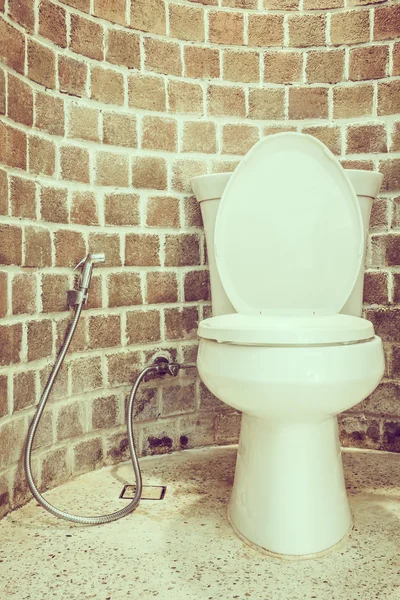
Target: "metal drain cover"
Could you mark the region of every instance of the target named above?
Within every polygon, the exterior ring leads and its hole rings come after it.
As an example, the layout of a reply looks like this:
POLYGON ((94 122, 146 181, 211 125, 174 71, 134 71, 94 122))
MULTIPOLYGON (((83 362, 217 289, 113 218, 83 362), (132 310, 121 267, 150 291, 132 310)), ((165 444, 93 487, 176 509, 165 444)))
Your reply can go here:
MULTIPOLYGON (((166 486, 143 486, 142 491, 141 500, 161 500, 164 498, 166 491, 166 486)), ((135 494, 136 489, 136 485, 127 484, 123 488, 119 498, 124 499, 133 499, 135 494)))

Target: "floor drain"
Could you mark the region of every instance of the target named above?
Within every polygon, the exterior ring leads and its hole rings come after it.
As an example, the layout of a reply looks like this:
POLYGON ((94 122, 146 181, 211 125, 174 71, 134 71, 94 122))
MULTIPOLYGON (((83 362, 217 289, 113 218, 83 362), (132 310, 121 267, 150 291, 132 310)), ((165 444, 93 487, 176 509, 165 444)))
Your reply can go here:
MULTIPOLYGON (((141 500, 161 500, 164 498, 166 491, 166 486, 143 486, 142 491, 141 500)), ((133 499, 136 490, 136 486, 127 484, 124 487, 119 497, 122 499, 133 499)))

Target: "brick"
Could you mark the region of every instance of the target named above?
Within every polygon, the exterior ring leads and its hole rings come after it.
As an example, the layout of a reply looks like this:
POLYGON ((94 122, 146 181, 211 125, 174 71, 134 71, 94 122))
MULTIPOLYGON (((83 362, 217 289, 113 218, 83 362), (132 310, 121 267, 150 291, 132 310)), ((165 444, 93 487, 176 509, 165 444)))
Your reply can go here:
POLYGON ((184 47, 184 53, 185 73, 186 77, 193 78, 207 79, 218 78, 220 75, 220 62, 219 51, 216 49, 191 45, 184 47))
POLYGON ((319 88, 315 87, 311 88, 301 87, 289 89, 289 119, 328 118, 328 92, 327 88, 319 88))
POLYGON ((135 351, 106 355, 109 378, 110 385, 125 385, 134 383, 141 367, 141 357, 139 352, 135 351))
POLYGON ((104 308, 106 303, 103 303, 102 290, 102 277, 96 275, 92 277, 87 305, 87 309, 98 308, 104 308))
POLYGON ((103 60, 104 55, 103 40, 103 35, 104 33, 102 25, 75 14, 71 14, 71 27, 70 48, 77 53, 99 61, 103 60))
POLYGON ((170 80, 168 84, 169 111, 179 114, 192 114, 203 115, 203 91, 200 85, 196 84, 179 81, 170 80))
POLYGON ((89 154, 87 149, 76 146, 61 146, 60 151, 60 159, 61 175, 62 179, 70 180, 85 183, 89 183, 90 179, 89 168, 89 154))
POLYGON ((400 237, 395 234, 391 235, 375 235, 370 237, 371 255, 371 265, 375 267, 388 266, 395 266, 400 264, 400 258, 399 243, 400 237))
POLYGON ((250 14, 248 18, 248 43, 250 46, 267 47, 279 47, 284 45, 284 16, 277 14, 250 14))
POLYGON ((120 238, 118 234, 92 233, 89 236, 89 252, 105 252, 105 264, 107 267, 114 266, 119 266, 122 264, 121 259, 120 242, 120 238))
POLYGON ((256 0, 222 0, 221 2, 221 6, 224 7, 240 8, 245 9, 252 10, 257 9, 258 5, 258 1, 256 0))
POLYGON ((345 52, 344 50, 319 50, 315 51, 310 51, 307 53, 306 76, 308 83, 337 83, 343 80, 344 76, 345 52))
POLYGON ((90 0, 63 0, 63 4, 65 4, 72 7, 77 9, 83 12, 89 13, 90 11, 90 0))
POLYGON ((166 16, 165 3, 161 0, 131 0, 131 11, 130 26, 134 29, 164 35, 166 32, 166 16))
POLYGON ((126 332, 128 344, 144 344, 161 341, 160 320, 160 314, 158 310, 153 310, 141 311, 129 311, 126 316, 126 332))
POLYGON ((267 120, 284 119, 285 113, 285 105, 284 107, 285 98, 284 89, 259 88, 249 89, 249 104, 248 117, 251 119, 267 120))
POLYGON ((0 71, 0 114, 5 114, 6 112, 6 78, 5 71, 1 70, 0 71))
POLYGON ((390 150, 395 152, 400 151, 400 121, 393 123, 392 129, 391 142, 390 150))
POLYGON ((326 18, 325 14, 304 14, 302 15, 291 15, 289 18, 289 45, 293 47, 307 48, 313 46, 325 46, 325 40, 326 18))
POLYGON ((364 278, 363 302, 367 304, 388 304, 388 274, 384 272, 374 272, 370 271, 365 273, 364 278))
POLYGON ((378 83, 378 115, 395 115, 400 113, 400 80, 393 80, 395 81, 383 82, 378 83))
POLYGON ((334 103, 333 110, 333 118, 336 119, 357 117, 371 115, 373 108, 373 88, 371 84, 347 86, 338 86, 333 89, 333 99, 334 103))
POLYGON ((368 448, 373 448, 377 449, 381 448, 380 441, 379 420, 367 416, 361 415, 354 416, 341 415, 339 419, 339 434, 341 445, 345 447, 368 448))
POLYGON ((128 187, 129 183, 129 165, 127 156, 123 154, 119 154, 105 151, 101 151, 96 154, 96 184, 104 186, 113 186, 128 187))
POLYGON ((136 117, 130 114, 126 114, 114 112, 103 112, 103 143, 121 147, 122 146, 132 148, 137 146, 137 122, 136 117))
POLYGON ((133 186, 137 188, 143 188, 163 190, 167 188, 167 168, 165 159, 156 157, 138 157, 133 161, 132 178, 133 186))
POLYGON ((14 121, 30 127, 33 125, 33 93, 31 88, 28 84, 14 76, 10 73, 8 76, 8 116, 14 121))
POLYGON ((153 196, 148 198, 147 202, 146 219, 146 227, 167 228, 178 228, 180 225, 180 212, 179 207, 180 203, 178 198, 170 196, 153 196))
POLYGON ((52 141, 36 136, 31 136, 29 139, 28 152, 29 150, 29 171, 37 175, 45 175, 50 176, 54 175, 56 167, 56 162, 55 145, 52 141))
POLYGON ((297 10, 299 6, 299 0, 263 0, 263 5, 264 9, 280 10, 289 11, 293 10, 297 10))
POLYGON ((128 97, 129 107, 164 112, 166 107, 166 96, 164 80, 160 77, 137 74, 129 75, 128 82, 128 97))
POLYGON ((356 125, 348 127, 347 132, 347 143, 346 150, 348 154, 359 153, 382 153, 387 152, 387 137, 385 125, 378 125, 356 125))
POLYGON ((215 444, 215 433, 214 416, 205 414, 204 413, 200 415, 189 415, 179 418, 178 426, 180 434, 179 439, 179 448, 182 450, 196 447, 207 446, 215 444))
POLYGON ((140 218, 139 205, 140 199, 139 195, 131 193, 113 193, 105 196, 104 203, 105 225, 131 226, 140 225, 140 218))
POLYGON ((158 401, 158 397, 157 390, 153 388, 142 388, 142 390, 138 390, 137 399, 134 407, 133 416, 135 423, 138 422, 152 420, 156 419, 159 415, 158 401))
POLYGON ((60 407, 58 411, 56 424, 57 436, 57 441, 73 438, 82 435, 84 432, 84 407, 81 401, 73 402, 75 403, 60 407))
MULTIPOLYGON (((68 366, 65 362, 60 370, 57 378, 52 389, 52 399, 67 398, 68 396, 68 366)), ((40 374, 40 389, 43 389, 46 384, 51 371, 51 365, 48 365, 42 369, 38 369, 40 374)))
POLYGON ((8 414, 8 401, 7 386, 8 386, 7 379, 8 381, 7 375, 1 375, 0 378, 0 418, 8 414))
POLYGON ((209 41, 212 43, 232 45, 243 45, 244 41, 244 15, 240 13, 216 11, 209 12, 209 41))
POLYGON ((216 125, 212 122, 194 121, 192 122, 186 122, 184 126, 182 144, 182 148, 183 152, 217 153, 216 130, 216 125))
POLYGON ((50 232, 45 228, 29 226, 25 228, 25 255, 24 266, 29 267, 44 267, 51 266, 52 262, 51 247, 51 241, 50 232))
POLYGON ((0 264, 7 265, 20 265, 22 260, 22 231, 20 227, 12 225, 2 224, 0 227, 0 264))
POLYGON ((49 318, 45 320, 37 321, 37 320, 28 322, 27 327, 27 339, 28 353, 27 355, 28 361, 32 361, 52 355, 53 340, 52 333, 52 322, 49 318))
POLYGON ((184 280, 184 299, 188 302, 204 300, 210 300, 210 293, 209 272, 202 270, 200 271, 192 271, 186 274, 184 280))
POLYGON ((122 106, 124 103, 124 84, 123 75, 120 73, 109 69, 105 69, 98 67, 93 67, 91 70, 91 98, 100 102, 122 106))
POLYGON ((142 148, 146 149, 159 150, 170 152, 176 152, 177 148, 177 121, 160 117, 144 116, 142 122, 142 148))
POLYGON ((0 19, 0 55, 4 63, 12 69, 24 75, 25 57, 25 38, 23 34, 2 19, 0 19))
MULTIPOLYGON (((87 349, 86 336, 86 319, 81 319, 77 327, 69 348, 69 353, 81 352, 87 349)), ((67 317, 57 321, 56 336, 56 347, 59 348, 64 340, 68 330, 70 323, 70 318, 67 317)))
POLYGON ((323 10, 333 8, 339 8, 343 7, 345 3, 344 0, 304 0, 303 5, 303 10, 323 10))
POLYGON ((392 293, 393 297, 393 303, 399 304, 400 302, 400 274, 398 273, 394 273, 392 274, 393 284, 393 291, 392 293))
POLYGON ((400 75, 400 42, 393 45, 393 57, 392 74, 395 75, 400 75))
POLYGON ((175 273, 165 271, 163 272, 153 272, 147 273, 146 278, 147 287, 146 302, 150 304, 168 303, 177 302, 178 298, 177 281, 175 273))
POLYGON ((260 58, 258 52, 246 51, 226 50, 222 52, 223 62, 223 78, 228 81, 241 82, 245 83, 250 82, 260 82, 260 58))
POLYGON ((162 409, 161 414, 165 416, 182 414, 196 411, 196 397, 194 384, 190 384, 188 385, 184 385, 164 387, 162 390, 162 409))
POLYGON ((203 225, 200 207, 198 201, 193 195, 184 199, 184 227, 202 227, 203 225))
POLYGON ((200 244, 198 235, 194 234, 180 234, 178 235, 172 234, 165 237, 165 266, 177 266, 200 265, 200 244))
POLYGON ((24 274, 17 274, 13 277, 12 284, 12 314, 33 314, 36 310, 36 275, 23 273, 24 274))
POLYGON ((370 37, 369 11, 350 11, 331 14, 331 41, 332 45, 353 44, 368 42, 370 37))
POLYGON ((383 191, 388 191, 393 192, 400 191, 400 159, 396 158, 397 159, 389 159, 379 162, 379 170, 384 176, 384 178, 381 189, 383 191))
POLYGON ((66 11, 61 6, 57 6, 48 0, 41 0, 39 7, 39 34, 55 43, 56 44, 64 48, 67 46, 66 11))
MULTIPOLYGON (((0 272, 0 317, 6 317, 8 310, 8 276, 7 272, 0 272)), ((0 418, 1 416, 1 395, 2 389, 1 387, 2 379, 0 376, 0 418)))
POLYGON ((21 372, 23 373, 14 374, 13 381, 13 413, 15 413, 26 408, 34 405, 36 398, 36 382, 35 373, 32 369, 31 371, 21 372))
POLYGON ((11 167, 26 169, 27 159, 27 140, 25 132, 24 132, 9 126, 0 120, 0 162, 11 167))
POLYGON ((354 408, 358 412, 364 412, 382 416, 395 415, 397 416, 399 411, 400 389, 398 383, 387 382, 383 381, 371 395, 354 408))
POLYGON ((86 254, 86 247, 84 239, 81 232, 69 230, 59 230, 54 233, 55 257, 55 262, 56 266, 65 267, 74 267, 86 254))
POLYGON ((34 8, 30 0, 9 0, 8 5, 8 9, 11 19, 19 23, 22 27, 30 32, 33 30, 35 17, 34 16, 34 8))
POLYGON ((42 187, 40 191, 40 207, 41 219, 49 222, 68 223, 68 218, 67 189, 62 188, 42 187))
POLYGON ((400 452, 400 424, 399 420, 385 420, 383 426, 383 430, 382 449, 386 451, 393 452, 400 452))
POLYGON ((42 310, 44 313, 53 312, 61 312, 67 310, 67 303, 66 298, 69 287, 69 279, 67 275, 61 274, 43 273, 41 281, 41 294, 42 310))
POLYGON ((4 170, 0 169, 0 215, 8 215, 8 201, 9 187, 7 174, 4 170))
POLYGON ((244 117, 246 113, 244 88, 240 87, 229 87, 213 85, 209 85, 207 92, 207 96, 208 110, 210 115, 221 116, 240 116, 244 117))
POLYGON ((175 434, 171 429, 170 423, 167 431, 161 422, 160 424, 150 424, 143 428, 143 434, 141 454, 143 456, 157 454, 157 455, 171 452, 176 449, 174 440, 175 434))
POLYGON ((126 0, 115 0, 111 3, 107 0, 95 0, 93 14, 97 17, 122 25, 126 25, 126 0))
POLYGON ((10 176, 10 194, 11 214, 17 217, 35 219, 36 215, 36 186, 34 181, 14 176, 10 176))
POLYGON ((204 41, 205 37, 204 10, 200 8, 180 5, 178 4, 169 4, 169 35, 174 38, 191 41, 204 41))
POLYGON ((167 340, 192 339, 196 339, 197 335, 197 329, 199 320, 198 309, 195 305, 190 307, 178 308, 169 308, 164 310, 165 318, 165 334, 167 340))
POLYGON ((56 450, 51 450, 41 457, 42 464, 41 467, 41 490, 44 491, 50 488, 55 487, 61 483, 66 481, 70 475, 70 471, 67 462, 67 448, 60 448, 56 450))
POLYGON ((222 131, 222 153, 227 154, 238 154, 243 155, 247 153, 250 149, 259 139, 259 132, 257 127, 248 125, 236 124, 224 125, 222 131))
POLYGON ((102 387, 101 360, 100 356, 94 357, 82 357, 70 362, 70 370, 72 378, 72 393, 82 393, 86 391, 90 391, 102 387))
POLYGON ((97 315, 89 318, 89 348, 93 349, 96 348, 106 348, 114 346, 120 346, 121 342, 121 320, 120 315, 97 315))
MULTIPOLYGON (((383 229, 388 229, 387 207, 388 202, 384 199, 375 199, 373 203, 372 208, 370 220, 370 230, 383 229)), ((394 226, 392 222, 392 227, 394 226)))
POLYGON ((393 6, 379 7, 375 9, 374 24, 374 40, 392 40, 399 37, 400 27, 400 6, 395 5, 393 6))
POLYGON ((159 236, 154 234, 139 234, 134 233, 126 235, 125 252, 125 264, 129 266, 158 266, 161 264, 159 255, 160 249, 160 243, 159 236))
POLYGON ((108 32, 106 58, 107 62, 120 66, 124 66, 130 69, 140 68, 140 37, 136 34, 124 31, 113 29, 109 29, 108 32))
POLYGON ((117 273, 112 273, 108 279, 109 307, 127 306, 131 306, 143 303, 140 280, 140 274, 133 272, 121 272, 117 273))
POLYGON ((70 216, 71 222, 84 225, 98 225, 99 221, 95 194, 91 192, 80 192, 78 191, 73 193, 72 197, 71 212, 70 216))
POLYGON ((151 38, 145 38, 144 42, 145 58, 145 65, 146 69, 160 73, 170 75, 182 76, 182 65, 180 47, 177 43, 167 41, 163 41, 151 38))
POLYGON ((78 139, 94 141, 100 141, 99 130, 99 110, 76 104, 71 104, 69 108, 68 137, 78 139))
POLYGON ((350 50, 349 69, 349 79, 355 81, 376 79, 385 77, 387 74, 389 58, 389 46, 371 46, 369 47, 354 48, 350 50))
POLYGON ((75 96, 81 97, 86 95, 86 85, 88 69, 86 64, 73 58, 60 55, 58 58, 58 73, 59 87, 60 91, 75 96))
POLYGON ((119 404, 118 397, 114 395, 110 395, 110 396, 95 398, 92 403, 91 411, 92 415, 92 429, 104 429, 112 427, 118 424, 119 420, 119 404))
POLYGON ((333 154, 339 155, 341 152, 341 143, 340 128, 333 126, 327 126, 323 127, 307 127, 302 129, 302 133, 314 136, 321 141, 330 149, 333 154))
POLYGON ((190 181, 192 177, 205 174, 207 171, 207 166, 204 161, 180 159, 173 162, 173 173, 172 188, 177 191, 182 192, 192 192, 190 181))
POLYGON ((287 84, 302 81, 302 63, 303 61, 301 52, 277 52, 267 51, 264 56, 264 82, 287 84))
POLYGON ((229 414, 219 414, 215 421, 215 439, 218 444, 226 444, 237 443, 239 438, 241 423, 241 415, 237 413, 231 413, 229 414))
POLYGON ((212 411, 219 410, 219 411, 227 409, 227 405, 222 402, 207 389, 205 385, 201 381, 199 390, 200 394, 200 402, 199 411, 212 411))
POLYGON ((52 96, 47 93, 37 92, 35 98, 35 127, 52 135, 64 136, 65 119, 64 102, 61 98, 57 98, 52 96))
POLYGON ((22 454, 26 433, 25 416, 11 421, 3 424, 0 430, 0 443, 2 450, 0 457, 0 469, 1 469, 19 460, 22 454))
POLYGON ((40 44, 32 39, 28 39, 28 75, 30 79, 42 85, 47 88, 55 89, 55 67, 56 55, 51 49, 40 44))

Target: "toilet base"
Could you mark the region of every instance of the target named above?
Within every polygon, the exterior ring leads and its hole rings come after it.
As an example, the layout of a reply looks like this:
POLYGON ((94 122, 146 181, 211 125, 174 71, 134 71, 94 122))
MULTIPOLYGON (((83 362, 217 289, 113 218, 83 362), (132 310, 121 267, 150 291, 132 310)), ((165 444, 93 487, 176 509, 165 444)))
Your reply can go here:
POLYGON ((352 520, 345 487, 336 416, 323 421, 301 422, 280 422, 243 414, 242 425, 236 465, 235 479, 228 511, 234 529, 250 543, 275 554, 301 557, 320 553, 337 544, 351 530, 352 520))

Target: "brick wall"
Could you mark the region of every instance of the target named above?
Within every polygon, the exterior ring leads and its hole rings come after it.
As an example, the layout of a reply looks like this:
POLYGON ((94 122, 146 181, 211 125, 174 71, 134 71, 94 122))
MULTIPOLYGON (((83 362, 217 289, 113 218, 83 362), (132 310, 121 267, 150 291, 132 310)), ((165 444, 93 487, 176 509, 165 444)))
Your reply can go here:
MULTIPOLYGON (((356 0, 208 0, 200 2, 155 0, 0 0, 0 421, 0 515, 28 499, 20 458, 26 430, 68 321, 65 292, 73 285, 71 268, 89 251, 105 251, 107 264, 95 270, 89 302, 39 432, 33 464, 42 490, 75 474, 127 458, 124 411, 127 393, 137 373, 161 349, 180 360, 195 360, 197 322, 210 314, 208 273, 201 217, 189 185, 191 176, 233 169, 242 155, 262 136, 289 129, 307 132, 323 140, 347 167, 382 170, 385 177, 381 196, 373 210, 365 293, 366 313, 384 339, 387 356, 387 377, 371 398, 342 418, 342 439, 345 444, 400 451, 400 278, 400 245, 397 239, 400 221, 400 2, 356 0)), ((138 399, 135 416, 138 445, 141 455, 237 440, 239 417, 209 394, 191 371, 173 380, 145 384, 138 399)))

